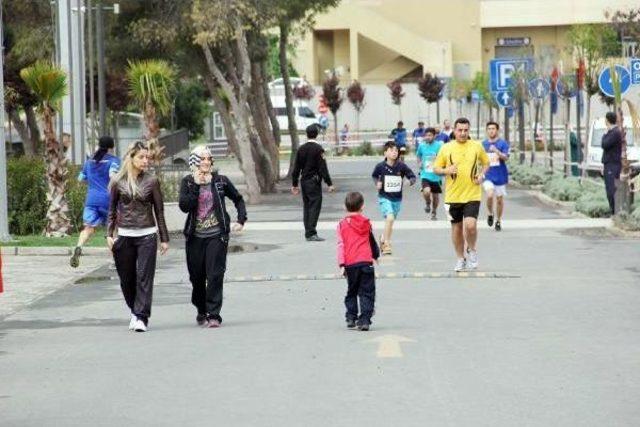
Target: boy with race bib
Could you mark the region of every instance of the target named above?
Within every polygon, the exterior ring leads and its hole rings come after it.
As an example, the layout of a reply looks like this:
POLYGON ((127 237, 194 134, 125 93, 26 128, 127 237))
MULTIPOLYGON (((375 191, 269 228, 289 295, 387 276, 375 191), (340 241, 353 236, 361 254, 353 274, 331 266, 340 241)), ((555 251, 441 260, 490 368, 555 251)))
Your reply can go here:
POLYGON ((398 160, 399 152, 398 148, 393 141, 388 141, 384 146, 384 151, 385 161, 381 162, 375 166, 372 175, 378 191, 378 201, 379 207, 385 220, 385 227, 383 236, 379 239, 382 253, 388 255, 392 253, 391 242, 391 237, 393 224, 401 209, 403 179, 406 178, 410 181, 410 185, 415 185, 416 177, 412 170, 403 162, 398 160))
POLYGON ((441 177, 433 172, 433 163, 437 155, 443 144, 443 142, 435 140, 436 132, 433 127, 428 127, 425 132, 424 139, 419 144, 416 152, 422 185, 422 193, 426 203, 425 212, 431 215, 431 220, 437 220, 437 209, 439 202, 439 196, 442 192, 441 183, 441 177))
POLYGON ((495 231, 502 231, 501 222, 504 209, 504 198, 506 195, 506 186, 508 182, 508 171, 506 163, 509 157, 510 144, 499 136, 499 124, 493 121, 489 121, 486 126, 487 140, 483 141, 483 145, 489 157, 490 167, 486 175, 483 185, 487 198, 487 205, 488 213, 487 222, 490 228, 494 225, 494 217, 493 200, 495 195, 497 208, 497 217, 495 223, 495 231))

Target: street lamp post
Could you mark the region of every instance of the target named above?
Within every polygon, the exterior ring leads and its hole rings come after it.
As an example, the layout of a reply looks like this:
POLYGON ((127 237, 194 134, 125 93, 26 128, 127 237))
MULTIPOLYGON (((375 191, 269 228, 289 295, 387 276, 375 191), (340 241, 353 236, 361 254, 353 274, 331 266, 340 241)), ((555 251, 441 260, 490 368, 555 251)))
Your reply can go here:
POLYGON ((2 0, 0 0, 0 122, 2 126, 0 133, 0 241, 7 241, 11 240, 8 228, 8 209, 7 176, 7 167, 5 135, 5 131, 4 127, 5 121, 4 113, 5 109, 4 101, 3 60, 4 55, 3 26, 2 11, 3 7, 2 0))

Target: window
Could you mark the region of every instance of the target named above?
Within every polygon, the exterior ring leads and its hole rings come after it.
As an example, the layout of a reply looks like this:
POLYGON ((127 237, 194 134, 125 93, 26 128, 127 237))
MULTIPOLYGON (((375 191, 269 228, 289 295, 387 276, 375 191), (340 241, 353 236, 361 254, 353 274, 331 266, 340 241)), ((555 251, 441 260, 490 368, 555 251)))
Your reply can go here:
POLYGON ((215 140, 226 139, 226 136, 224 132, 224 126, 223 126, 220 114, 216 112, 214 112, 213 129, 213 139, 215 140))
MULTIPOLYGON (((592 138, 589 144, 594 147, 601 147, 602 137, 607 132, 607 128, 597 128, 593 130, 592 138)), ((627 147, 632 147, 634 144, 634 134, 633 129, 625 126, 627 145, 627 147)))
POLYGON ((299 106, 298 111, 299 116, 307 118, 314 118, 316 117, 312 110, 308 107, 300 107, 299 106))

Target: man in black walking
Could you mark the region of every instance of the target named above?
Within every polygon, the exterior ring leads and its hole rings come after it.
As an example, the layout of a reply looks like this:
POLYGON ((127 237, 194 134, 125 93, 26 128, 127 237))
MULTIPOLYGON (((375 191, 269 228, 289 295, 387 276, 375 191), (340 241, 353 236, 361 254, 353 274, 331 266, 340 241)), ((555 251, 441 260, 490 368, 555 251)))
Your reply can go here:
POLYGON ((329 187, 329 192, 335 191, 330 177, 324 155, 324 149, 315 141, 319 132, 319 126, 315 124, 306 127, 307 142, 300 147, 297 153, 292 174, 292 186, 291 190, 294 195, 299 194, 300 190, 298 183, 299 181, 302 192, 303 206, 303 218, 305 230, 305 236, 308 241, 323 241, 324 239, 318 236, 316 228, 321 209, 322 201, 322 189, 321 182, 324 180, 329 187))
POLYGON ((608 112, 605 117, 608 130, 603 136, 601 143, 603 150, 602 161, 604 168, 603 172, 604 176, 606 193, 612 215, 616 213, 614 206, 615 202, 616 182, 620 177, 621 169, 622 135, 620 129, 616 124, 617 120, 616 114, 612 112, 608 112))

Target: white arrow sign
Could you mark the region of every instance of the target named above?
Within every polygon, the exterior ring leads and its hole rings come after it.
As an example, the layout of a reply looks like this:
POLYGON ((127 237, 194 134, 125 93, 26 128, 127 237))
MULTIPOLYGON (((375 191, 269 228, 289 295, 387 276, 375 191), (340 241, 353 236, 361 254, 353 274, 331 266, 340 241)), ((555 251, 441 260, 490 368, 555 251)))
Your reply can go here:
POLYGON ((399 358, 403 357, 402 349, 400 343, 409 342, 415 342, 415 340, 403 336, 393 335, 383 335, 367 341, 368 342, 373 342, 378 343, 377 356, 379 358, 399 358))
POLYGON ((505 105, 509 105, 510 96, 509 95, 507 92, 504 92, 502 95, 502 100, 504 104, 505 105))

